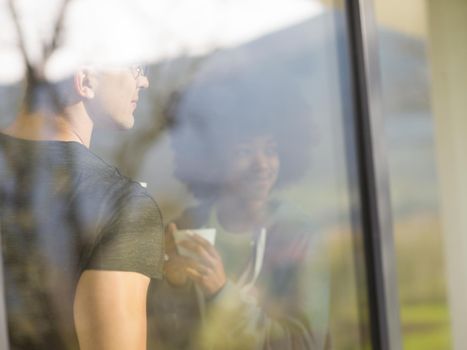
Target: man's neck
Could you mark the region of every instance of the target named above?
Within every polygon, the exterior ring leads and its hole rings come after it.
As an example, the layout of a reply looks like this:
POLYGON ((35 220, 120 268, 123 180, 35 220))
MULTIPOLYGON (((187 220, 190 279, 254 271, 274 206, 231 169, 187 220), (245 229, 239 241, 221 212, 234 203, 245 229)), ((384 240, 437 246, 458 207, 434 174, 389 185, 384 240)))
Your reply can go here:
POLYGON ((74 141, 80 143, 89 149, 93 128, 93 123, 81 103, 79 103, 68 107, 60 114, 47 115, 43 113, 37 113, 26 115, 19 115, 16 119, 9 127, 3 130, 4 134, 24 139, 42 141, 46 140, 51 141, 74 141))

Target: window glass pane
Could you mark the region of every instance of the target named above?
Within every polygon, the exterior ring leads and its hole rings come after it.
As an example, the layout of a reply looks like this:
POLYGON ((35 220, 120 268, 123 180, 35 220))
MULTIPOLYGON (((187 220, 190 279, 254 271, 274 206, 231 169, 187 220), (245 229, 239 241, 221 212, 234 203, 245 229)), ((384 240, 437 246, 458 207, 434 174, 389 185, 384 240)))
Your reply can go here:
POLYGON ((33 7, 26 0, 14 2, 17 18, 6 3, 1 16, 8 24, 4 53, 6 65, 1 72, 0 201, 5 279, 4 285, 11 346, 15 349, 77 349, 76 334, 82 344, 108 343, 111 348, 144 340, 141 321, 148 317, 147 340, 149 349, 354 349, 371 348, 358 193, 346 25, 342 7, 328 1, 291 0, 217 1, 135 1, 69 2, 61 13, 59 2, 33 7), (24 53, 19 48, 18 26, 25 42, 24 53), (21 60, 27 58, 31 68, 25 71, 21 60), (84 15, 90 22, 84 29, 81 23, 84 15))
POLYGON ((430 48, 430 41, 436 33, 431 30, 428 18, 429 2, 423 0, 407 2, 376 0, 375 6, 379 30, 379 54, 381 65, 386 140, 389 158, 392 205, 396 248, 403 343, 405 349, 451 349, 451 329, 448 304, 446 264, 444 247, 445 233, 442 228, 440 185, 438 174, 439 168, 436 160, 435 127, 432 92, 433 86, 432 76, 433 68, 432 64, 433 52, 430 48))

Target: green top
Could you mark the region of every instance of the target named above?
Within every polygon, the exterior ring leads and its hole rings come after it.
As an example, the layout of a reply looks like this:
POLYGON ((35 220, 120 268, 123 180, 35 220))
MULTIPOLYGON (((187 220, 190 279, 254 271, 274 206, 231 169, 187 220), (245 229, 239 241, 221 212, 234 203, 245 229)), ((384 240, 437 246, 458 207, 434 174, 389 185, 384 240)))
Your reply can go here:
POLYGON ((248 265, 253 255, 254 241, 252 232, 230 232, 224 229, 218 220, 218 213, 215 209, 211 211, 211 214, 205 228, 215 228, 216 230, 215 246, 221 257, 223 262, 226 275, 233 281, 237 280, 248 265))

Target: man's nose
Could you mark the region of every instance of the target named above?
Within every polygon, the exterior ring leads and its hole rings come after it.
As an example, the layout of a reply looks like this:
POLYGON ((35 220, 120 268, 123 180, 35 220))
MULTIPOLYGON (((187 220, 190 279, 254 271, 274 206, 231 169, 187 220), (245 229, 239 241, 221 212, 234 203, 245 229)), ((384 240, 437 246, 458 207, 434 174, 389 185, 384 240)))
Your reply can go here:
POLYGON ((143 75, 141 76, 139 76, 137 80, 137 87, 140 88, 148 88, 149 86, 149 81, 147 77, 143 75))

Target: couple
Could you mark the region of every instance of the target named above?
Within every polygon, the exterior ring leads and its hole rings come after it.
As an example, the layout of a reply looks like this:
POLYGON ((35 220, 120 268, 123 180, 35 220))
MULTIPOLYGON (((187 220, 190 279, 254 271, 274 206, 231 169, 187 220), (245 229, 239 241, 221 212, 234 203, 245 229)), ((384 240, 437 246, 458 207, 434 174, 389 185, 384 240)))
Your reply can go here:
MULTIPOLYGON (((199 239, 194 239, 186 246, 208 259, 206 264, 187 260, 177 254, 171 242, 173 225, 169 225, 167 254, 169 258, 165 265, 166 280, 161 281, 164 267, 164 241, 162 218, 158 206, 142 187, 127 178, 89 151, 93 127, 98 124, 113 125, 127 129, 134 125, 133 115, 140 90, 148 87, 148 81, 141 66, 101 70, 81 69, 71 79, 61 82, 58 90, 53 90, 50 101, 41 99, 30 113, 21 115, 0 134, 0 213, 9 332, 11 349, 137 349, 146 349, 147 295, 151 278, 154 282, 155 295, 150 297, 157 324, 149 329, 149 333, 162 340, 167 348, 194 348, 208 344, 213 348, 226 348, 230 344, 248 344, 260 349, 265 341, 271 348, 314 349, 309 320, 299 307, 303 298, 299 273, 306 255, 308 222, 288 221, 287 209, 268 198, 280 175, 281 158, 276 149, 277 135, 270 133, 254 135, 241 143, 228 143, 233 153, 230 164, 215 165, 225 171, 224 186, 216 190, 216 201, 200 196, 201 207, 188 211, 177 225, 194 228, 213 220, 231 232, 259 232, 258 237, 238 236, 241 242, 214 248, 199 239), (235 219, 238 207, 230 195, 235 192, 242 198, 252 197, 256 212, 249 222, 235 219), (253 277, 239 287, 234 275, 242 273, 231 260, 221 258, 223 253, 242 254, 253 277), (266 160, 267 176, 263 179, 246 178, 245 187, 238 191, 241 178, 250 172, 248 166, 257 155, 266 160), (200 296, 206 310, 220 310, 230 305, 230 310, 200 316, 208 326, 199 331, 200 319, 189 311, 199 307, 200 296), (256 263, 250 264, 250 250, 252 255, 261 255, 262 276, 255 276, 256 263), (181 318, 187 327, 181 329, 169 320, 173 316, 181 318), (209 335, 222 330, 225 347, 209 335), (238 328, 234 333, 225 332, 231 324, 238 328), (170 307, 178 302, 188 308, 170 307), (269 305, 259 305, 260 296, 269 305), (198 289, 185 280, 189 276, 198 289), (189 341, 189 344, 177 344, 177 340, 189 341), (247 247, 254 238, 253 250, 247 247)), ((181 156, 177 161, 186 167, 193 163, 181 156)), ((232 238, 227 231, 223 236, 228 240, 232 238)))

